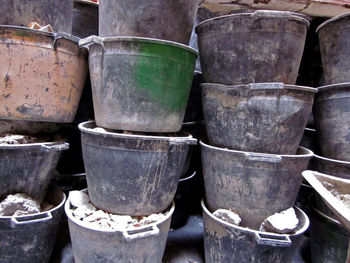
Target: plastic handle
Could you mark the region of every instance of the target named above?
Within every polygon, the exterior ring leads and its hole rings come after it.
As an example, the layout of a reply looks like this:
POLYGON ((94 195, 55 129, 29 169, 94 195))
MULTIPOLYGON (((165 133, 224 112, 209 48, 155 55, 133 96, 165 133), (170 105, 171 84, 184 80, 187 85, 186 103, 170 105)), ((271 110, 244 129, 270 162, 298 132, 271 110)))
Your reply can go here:
POLYGON ((123 235, 124 239, 128 242, 137 239, 139 239, 152 236, 159 236, 160 231, 159 228, 155 225, 153 225, 145 229, 137 230, 138 229, 125 231, 124 230, 123 235))
POLYGON ((44 152, 48 152, 61 151, 69 149, 69 143, 60 143, 62 144, 50 145, 44 145, 46 144, 41 145, 41 150, 44 152))
POLYGON ((90 45, 94 44, 98 44, 101 45, 104 49, 104 45, 103 40, 101 37, 95 36, 94 35, 89 37, 88 37, 80 40, 79 43, 79 47, 83 47, 84 48, 89 49, 90 45))
POLYGON ((197 145, 197 141, 198 142, 196 138, 187 138, 185 139, 173 139, 170 141, 170 145, 180 145, 184 144, 193 145, 197 145))
POLYGON ((276 83, 252 83, 247 85, 247 87, 251 90, 265 90, 263 89, 272 90, 283 90, 284 88, 284 84, 279 82, 274 82, 276 83))
POLYGON ((246 160, 250 162, 260 162, 271 163, 278 164, 282 162, 282 157, 278 155, 266 155, 258 154, 248 153, 250 154, 246 154, 246 160))
POLYGON ((27 225, 36 223, 40 223, 49 221, 53 218, 51 213, 49 212, 45 212, 47 213, 42 213, 37 215, 37 216, 30 215, 31 219, 20 221, 17 220, 17 217, 12 217, 11 220, 11 228, 15 228, 19 226, 27 225))
POLYGON ((288 11, 282 11, 284 12, 273 10, 258 10, 252 13, 252 17, 260 18, 264 18, 268 16, 269 17, 273 17, 282 18, 295 16, 292 12, 288 11))
POLYGON ((291 246, 292 243, 288 235, 279 235, 264 233, 265 234, 258 232, 257 234, 256 232, 255 238, 258 244, 265 245, 273 246, 278 247, 287 247, 291 246))

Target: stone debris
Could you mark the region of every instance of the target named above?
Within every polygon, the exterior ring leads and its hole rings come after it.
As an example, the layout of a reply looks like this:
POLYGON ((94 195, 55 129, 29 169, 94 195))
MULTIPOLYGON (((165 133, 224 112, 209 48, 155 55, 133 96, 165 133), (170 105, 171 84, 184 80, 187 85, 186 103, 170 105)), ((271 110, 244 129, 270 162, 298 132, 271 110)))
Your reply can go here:
POLYGON ((133 228, 145 226, 159 221, 165 218, 167 213, 152 214, 148 216, 132 217, 128 215, 118 215, 109 213, 102 210, 99 210, 92 204, 88 195, 80 191, 70 191, 68 200, 71 202, 72 215, 78 219, 100 230, 111 231, 122 231, 133 228))
POLYGON ((107 130, 101 127, 97 127, 92 129, 95 130, 93 131, 104 133, 109 132, 107 130))
POLYGON ((22 135, 2 134, 4 135, 0 135, 0 145, 3 144, 22 144, 33 143, 38 142, 38 139, 34 137, 30 136, 22 135))
POLYGON ((265 232, 269 232, 281 234, 288 234, 294 232, 297 228, 299 224, 299 220, 296 215, 294 208, 290 208, 288 209, 283 211, 279 213, 276 213, 270 216, 266 219, 264 221, 261 225, 259 230, 265 232))
POLYGON ((218 218, 224 220, 225 222, 239 226, 241 221, 241 219, 239 215, 234 212, 230 210, 224 209, 218 209, 212 214, 218 218))
POLYGON ((329 191, 331 192, 331 194, 344 204, 349 210, 350 208, 350 194, 342 194, 338 192, 338 191, 334 189, 334 185, 333 184, 326 181, 322 181, 323 186, 329 191))
POLYGON ((17 216, 28 215, 32 214, 39 213, 41 212, 39 203, 27 195, 22 193, 17 193, 19 194, 12 195, 8 195, 0 204, 0 216, 17 216))

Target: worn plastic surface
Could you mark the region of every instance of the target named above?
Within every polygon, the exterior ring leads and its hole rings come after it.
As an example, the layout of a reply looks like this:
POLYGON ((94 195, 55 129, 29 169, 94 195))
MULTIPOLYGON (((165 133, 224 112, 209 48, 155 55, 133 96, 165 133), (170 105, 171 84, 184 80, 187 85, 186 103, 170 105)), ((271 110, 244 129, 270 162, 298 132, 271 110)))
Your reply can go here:
POLYGON ((210 83, 218 83, 227 85, 244 84, 256 82, 282 82, 286 84, 295 84, 300 64, 306 37, 306 33, 309 25, 308 21, 300 16, 290 12, 260 10, 250 13, 243 13, 224 16, 209 19, 197 25, 196 30, 198 37, 198 45, 200 53, 200 60, 204 81, 210 83))
POLYGON ((147 263, 152 263, 161 262, 165 248, 172 214, 175 208, 175 203, 172 203, 170 210, 164 219, 150 225, 127 231, 103 231, 92 228, 73 216, 70 207, 70 202, 66 202, 65 206, 65 210, 68 220, 74 255, 75 263, 88 263, 105 262, 112 263, 116 262, 131 263, 136 263, 140 262, 147 263))
POLYGON ((348 83, 344 83, 325 86, 318 88, 318 93, 315 98, 315 103, 313 111, 315 120, 316 129, 318 134, 317 138, 319 143, 322 156, 333 159, 350 162, 350 121, 349 123, 350 116, 350 82, 348 83))
POLYGON ((291 262, 304 232, 309 228, 309 220, 305 213, 297 207, 294 207, 298 218, 300 222, 296 232, 293 234, 284 235, 258 231, 248 228, 232 225, 212 215, 202 199, 204 230, 205 262, 209 263, 224 262, 261 263, 271 262, 280 263, 291 262))
POLYGON ((167 136, 130 135, 121 133, 111 132, 100 132, 91 130, 96 127, 94 122, 86 122, 79 125, 79 127, 82 132, 82 146, 88 187, 91 200, 93 204, 101 209, 119 214, 136 215, 147 215, 160 212, 166 209, 171 203, 175 195, 176 190, 187 154, 190 145, 198 142, 190 135, 183 133, 177 134, 177 137, 167 136))
POLYGON ((328 20, 319 26, 317 29, 320 45, 320 49, 323 67, 324 85, 335 84, 339 83, 350 82, 350 37, 349 39, 350 31, 349 25, 350 21, 350 14, 346 13, 333 18, 328 20))
POLYGON ((301 172, 307 169, 308 164, 314 153, 300 146, 297 155, 275 155, 260 153, 254 153, 230 150, 211 146, 201 141, 202 161, 207 205, 211 211, 221 208, 232 209, 238 213, 242 219, 241 225, 244 226, 258 229, 263 221, 269 216, 277 212, 280 212, 293 206, 295 202, 302 180, 301 172))
POLYGON ((57 34, 38 31, 20 27, 4 26, 0 26, 0 52, 1 56, 0 73, 0 77, 3 81, 0 82, 0 119, 58 122, 73 122, 82 92, 87 72, 87 60, 86 51, 79 48, 77 43, 78 39, 66 34, 57 34))
POLYGON ((98 35, 98 31, 99 13, 98 14, 99 5, 96 3, 88 1, 74 0, 73 15, 72 34, 81 38, 87 37, 93 35, 98 35))
POLYGON ((152 39, 124 37, 104 38, 94 36, 80 41, 80 45, 89 49, 89 63, 96 123, 100 126, 112 129, 151 132, 174 132, 180 130, 183 120, 192 81, 197 53, 194 49, 177 43, 152 39))
POLYGON ((314 170, 323 173, 327 174, 331 174, 338 177, 346 179, 350 179, 350 162, 332 159, 320 156, 315 154, 313 158, 310 163, 310 167, 314 170))
POLYGON ((66 198, 65 194, 62 191, 55 187, 51 186, 48 192, 45 200, 51 204, 55 205, 55 207, 48 211, 36 214, 18 217, 2 216, 0 218, 0 263, 6 263, 12 262, 21 263, 48 263, 50 258, 54 244, 58 226, 61 216, 66 198))
POLYGON ((69 145, 63 142, 52 142, 48 143, 21 144, 17 145, 0 145, 0 199, 5 197, 6 195, 20 192, 24 193, 41 202, 44 198, 60 155, 62 151, 68 149, 69 145))
POLYGON ((48 1, 46 0, 13 0, 9 1, 5 0, 0 0, 0 25, 28 26, 28 24, 35 21, 36 22, 43 26, 49 24, 52 26, 55 32, 62 32, 71 33, 72 27, 72 20, 73 0, 48 1))
POLYGON ((201 85, 203 90, 202 93, 203 109, 208 139, 211 144, 236 150, 277 154, 295 154, 299 145, 311 111, 315 94, 318 90, 313 88, 290 85, 285 85, 282 83, 256 83, 245 85, 228 86, 217 84, 206 83, 201 85))
POLYGON ((126 36, 147 37, 172 41, 188 45, 191 33, 194 23, 197 11, 199 0, 180 0, 174 1, 154 0, 150 1, 134 0, 100 0, 99 5, 99 12, 100 16, 99 23, 99 35, 103 37, 126 36))
POLYGON ((310 239, 311 249, 311 255, 313 263, 327 263, 331 262, 342 263, 347 263, 350 259, 349 254, 350 256, 349 250, 350 234, 342 227, 338 221, 326 215, 314 208, 310 217, 311 223, 310 239))

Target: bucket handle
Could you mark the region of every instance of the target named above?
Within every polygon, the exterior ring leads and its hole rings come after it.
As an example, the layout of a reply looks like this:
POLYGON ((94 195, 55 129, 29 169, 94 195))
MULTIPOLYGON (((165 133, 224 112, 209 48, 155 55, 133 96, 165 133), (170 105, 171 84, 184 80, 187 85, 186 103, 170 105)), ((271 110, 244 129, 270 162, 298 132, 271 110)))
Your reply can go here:
POLYGON ((284 11, 282 14, 280 11, 272 10, 256 10, 250 15, 253 17, 258 19, 261 18, 265 18, 266 16, 267 15, 279 18, 292 17, 296 15, 289 11, 284 11))
POLYGON ((11 228, 15 228, 19 226, 27 225, 36 223, 40 223, 49 221, 53 219, 51 212, 47 212, 45 213, 41 213, 37 215, 30 215, 31 218, 27 220, 18 220, 17 217, 12 217, 11 220, 11 228))
POLYGON ((282 157, 278 155, 272 155, 253 153, 245 153, 246 161, 247 162, 259 162, 272 163, 277 165, 281 163, 282 161, 282 157))
POLYGON ((290 247, 292 243, 292 242, 289 237, 290 236, 284 235, 280 235, 265 233, 258 232, 255 234, 255 238, 258 244, 265 245, 267 245, 277 247, 290 247))
POLYGON ((41 151, 46 152, 54 152, 61 151, 69 149, 69 143, 65 143, 67 142, 59 144, 51 145, 44 145, 46 144, 41 145, 41 151))
POLYGON ((135 229, 136 230, 131 230, 123 231, 123 235, 124 239, 128 242, 133 241, 133 240, 147 237, 154 236, 159 236, 160 231, 158 227, 155 225, 153 225, 144 229, 139 230, 135 229))
POLYGON ((83 47, 84 48, 89 49, 90 45, 94 44, 98 44, 102 46, 103 50, 104 48, 104 46, 103 39, 100 37, 94 35, 80 40, 79 43, 79 47, 83 47))
POLYGON ((265 89, 272 90, 283 90, 284 88, 284 84, 281 82, 277 82, 273 83, 252 83, 247 85, 247 86, 249 89, 250 90, 261 90, 265 88, 265 89))
POLYGON ((192 145, 197 145, 197 141, 198 142, 196 138, 186 138, 184 139, 171 139, 170 141, 170 145, 181 145, 185 144, 192 145))

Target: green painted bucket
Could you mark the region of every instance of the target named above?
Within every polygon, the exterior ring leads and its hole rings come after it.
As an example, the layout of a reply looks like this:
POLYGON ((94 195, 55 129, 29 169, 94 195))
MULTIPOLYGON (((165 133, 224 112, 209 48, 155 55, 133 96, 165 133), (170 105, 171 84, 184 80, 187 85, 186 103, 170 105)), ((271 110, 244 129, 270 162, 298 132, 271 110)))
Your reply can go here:
POLYGON ((97 126, 119 130, 124 130, 150 132, 175 132, 181 129, 182 124, 193 77, 196 59, 198 54, 195 50, 187 46, 173 42, 148 38, 130 37, 115 37, 103 38, 94 36, 80 40, 80 46, 89 49, 89 63, 95 115, 97 126))

